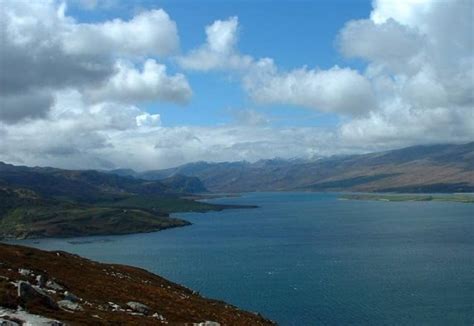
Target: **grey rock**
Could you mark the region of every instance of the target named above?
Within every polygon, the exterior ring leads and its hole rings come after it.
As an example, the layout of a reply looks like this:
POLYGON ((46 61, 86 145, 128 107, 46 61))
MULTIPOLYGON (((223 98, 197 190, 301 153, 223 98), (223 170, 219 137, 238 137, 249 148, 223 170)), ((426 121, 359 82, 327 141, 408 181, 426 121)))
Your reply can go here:
POLYGON ((20 268, 18 271, 22 276, 28 276, 32 275, 33 272, 31 270, 27 269, 20 268))
POLYGON ((108 302, 109 306, 111 307, 113 311, 116 311, 123 310, 119 305, 112 302, 108 302))
POLYGON ((155 312, 152 316, 152 317, 162 321, 165 321, 166 319, 163 315, 156 313, 155 312))
POLYGON ((77 303, 73 302, 69 300, 61 300, 57 303, 60 308, 71 311, 83 311, 83 310, 82 306, 77 303))
POLYGON ((131 308, 133 311, 144 314, 148 314, 148 313, 150 309, 149 307, 141 303, 132 301, 127 303, 127 306, 131 308))
POLYGON ((17 323, 17 322, 1 318, 0 319, 0 326, 21 326, 21 324, 17 323))
POLYGON ((79 302, 80 300, 77 296, 72 293, 68 291, 65 291, 64 294, 64 299, 67 300, 71 301, 72 302, 79 302))
POLYGON ((36 278, 37 286, 42 287, 44 287, 46 283, 46 278, 42 275, 37 275, 36 278))
POLYGON ((63 287, 54 281, 50 280, 49 279, 46 283, 46 287, 47 287, 54 290, 59 291, 60 291, 64 290, 64 287, 63 287))
POLYGON ((19 281, 17 285, 17 295, 26 303, 33 300, 38 300, 44 305, 50 308, 57 309, 57 306, 54 300, 48 295, 40 289, 31 285, 30 283, 23 281, 19 281))

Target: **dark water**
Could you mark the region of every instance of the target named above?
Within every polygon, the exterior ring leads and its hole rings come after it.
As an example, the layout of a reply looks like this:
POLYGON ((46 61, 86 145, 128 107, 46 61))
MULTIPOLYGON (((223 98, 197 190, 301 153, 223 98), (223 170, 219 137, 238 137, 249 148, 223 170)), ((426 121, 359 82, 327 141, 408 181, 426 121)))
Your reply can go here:
POLYGON ((474 205, 436 202, 401 202, 341 201, 333 194, 301 193, 250 193, 238 198, 227 198, 213 201, 221 203, 259 204, 259 209, 232 210, 202 214, 192 213, 178 215, 195 223, 191 226, 154 233, 124 236, 96 237, 68 240, 54 240, 28 241, 23 243, 46 249, 61 249, 102 261, 123 263, 140 266, 199 291, 206 296, 222 299, 243 308, 259 312, 283 325, 474 325, 474 205))

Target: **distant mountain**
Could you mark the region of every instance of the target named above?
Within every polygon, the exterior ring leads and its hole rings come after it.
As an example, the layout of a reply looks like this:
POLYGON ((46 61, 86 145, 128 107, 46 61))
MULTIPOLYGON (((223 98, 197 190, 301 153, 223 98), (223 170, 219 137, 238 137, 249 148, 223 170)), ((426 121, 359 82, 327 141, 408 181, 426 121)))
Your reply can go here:
POLYGON ((474 192, 474 142, 458 145, 449 144, 420 146, 367 154, 324 158, 312 161, 292 160, 263 160, 255 163, 243 162, 233 162, 213 163, 201 162, 186 164, 175 168, 138 173, 134 172, 135 176, 149 180, 158 180, 177 175, 185 175, 199 178, 207 189, 214 192, 277 191, 349 191, 372 192, 474 192))
POLYGON ((208 191, 203 184, 200 179, 194 176, 186 176, 179 174, 174 175, 160 180, 160 182, 169 188, 178 193, 203 193, 208 191))

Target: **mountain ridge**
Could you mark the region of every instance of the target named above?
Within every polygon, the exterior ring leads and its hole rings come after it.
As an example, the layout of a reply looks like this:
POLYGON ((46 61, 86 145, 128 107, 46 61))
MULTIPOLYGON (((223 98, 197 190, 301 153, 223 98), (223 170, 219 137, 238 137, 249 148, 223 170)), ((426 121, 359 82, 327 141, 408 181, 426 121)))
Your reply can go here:
POLYGON ((451 144, 419 145, 386 151, 362 154, 335 156, 313 160, 288 160, 276 159, 262 160, 252 163, 245 161, 208 163, 203 161, 185 164, 174 168, 133 173, 135 177, 151 180, 159 180, 179 174, 199 178, 210 191, 217 192, 276 191, 356 191, 381 192, 474 192, 474 142, 464 144, 451 144))

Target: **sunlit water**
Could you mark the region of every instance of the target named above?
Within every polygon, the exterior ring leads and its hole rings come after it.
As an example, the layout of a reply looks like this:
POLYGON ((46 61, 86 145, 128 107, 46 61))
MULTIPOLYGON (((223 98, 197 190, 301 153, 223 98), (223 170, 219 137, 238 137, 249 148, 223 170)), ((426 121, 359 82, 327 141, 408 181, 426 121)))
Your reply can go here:
POLYGON ((217 199, 212 202, 260 205, 257 209, 228 210, 221 212, 177 214, 195 224, 188 227, 173 229, 155 233, 60 240, 56 239, 22 241, 21 243, 45 249, 59 249, 72 252, 100 261, 128 264, 142 267, 199 291, 206 296, 221 299, 248 310, 259 312, 283 325, 473 325, 474 319, 474 205, 442 202, 387 202, 338 200, 336 194, 300 193, 250 193, 238 198, 217 199))

